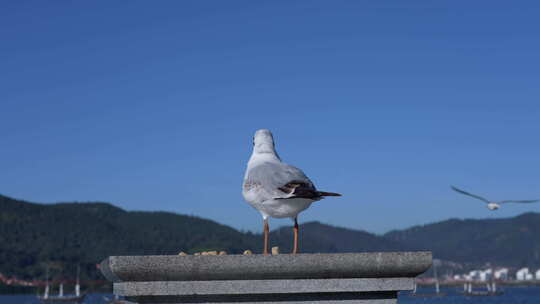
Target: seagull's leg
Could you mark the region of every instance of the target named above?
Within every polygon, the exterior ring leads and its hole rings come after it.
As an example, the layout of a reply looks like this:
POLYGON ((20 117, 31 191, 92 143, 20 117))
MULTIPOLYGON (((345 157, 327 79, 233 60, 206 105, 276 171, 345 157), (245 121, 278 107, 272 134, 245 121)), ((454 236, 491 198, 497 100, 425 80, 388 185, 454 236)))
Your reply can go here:
POLYGON ((264 255, 268 255, 269 254, 268 252, 269 234, 269 229, 268 218, 264 218, 264 246, 263 253, 264 255))
POLYGON ((298 242, 299 228, 297 220, 297 217, 295 217, 294 220, 294 239, 293 252, 291 253, 296 254, 298 251, 298 242))

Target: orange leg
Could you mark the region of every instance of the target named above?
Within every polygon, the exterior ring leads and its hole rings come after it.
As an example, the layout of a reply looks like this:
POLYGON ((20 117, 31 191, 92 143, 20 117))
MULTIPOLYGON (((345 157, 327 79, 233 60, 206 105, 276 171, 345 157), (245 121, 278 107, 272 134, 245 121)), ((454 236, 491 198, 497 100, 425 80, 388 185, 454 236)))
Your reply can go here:
POLYGON ((294 241, 293 252, 291 253, 296 254, 298 251, 298 244, 299 228, 297 220, 297 217, 295 217, 294 220, 294 241))
POLYGON ((268 255, 269 254, 268 250, 269 236, 269 230, 268 219, 264 219, 264 246, 263 253, 264 255, 268 255))

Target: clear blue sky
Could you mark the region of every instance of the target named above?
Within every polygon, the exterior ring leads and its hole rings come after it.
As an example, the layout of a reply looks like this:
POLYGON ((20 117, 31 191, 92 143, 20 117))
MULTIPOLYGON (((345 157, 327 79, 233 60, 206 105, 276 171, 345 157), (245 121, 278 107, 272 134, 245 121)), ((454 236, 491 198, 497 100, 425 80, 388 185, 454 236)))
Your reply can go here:
MULTIPOLYGON (((321 201, 300 216, 302 222, 312 220, 376 232, 455 217, 506 217, 529 211, 540 212, 540 205, 509 205, 490 213, 481 203, 449 190, 450 183, 495 199, 540 199, 540 5, 535 1, 267 1, 3 1, 0 10, 0 194, 37 202, 80 201, 107 201, 129 210, 163 210, 206 217, 238 228, 261 231, 260 215, 242 200, 241 184, 255 129, 268 128, 274 132, 278 151, 284 160, 303 169, 322 190, 342 192, 344 197, 321 201)), ((272 220, 271 228, 290 223, 286 220, 272 220)))

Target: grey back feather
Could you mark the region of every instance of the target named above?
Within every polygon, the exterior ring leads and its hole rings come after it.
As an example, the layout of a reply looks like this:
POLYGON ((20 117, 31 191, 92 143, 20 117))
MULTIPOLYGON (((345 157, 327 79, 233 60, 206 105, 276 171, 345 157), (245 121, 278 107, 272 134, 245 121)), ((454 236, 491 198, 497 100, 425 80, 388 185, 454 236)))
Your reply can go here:
POLYGON ((248 170, 244 183, 247 187, 252 187, 253 190, 260 191, 259 193, 264 196, 263 200, 278 198, 283 198, 287 197, 287 194, 278 189, 291 182, 295 181, 304 183, 314 190, 316 189, 310 179, 298 168, 283 163, 265 162, 248 170))

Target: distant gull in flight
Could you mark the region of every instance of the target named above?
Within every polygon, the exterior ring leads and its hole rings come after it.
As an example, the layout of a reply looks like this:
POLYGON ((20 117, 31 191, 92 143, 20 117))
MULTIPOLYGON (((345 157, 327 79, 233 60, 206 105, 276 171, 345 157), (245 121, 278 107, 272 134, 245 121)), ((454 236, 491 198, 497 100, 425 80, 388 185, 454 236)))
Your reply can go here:
POLYGON ((272 134, 267 128, 256 131, 253 141, 253 151, 248 163, 243 182, 243 198, 262 214, 264 225, 264 247, 263 254, 268 255, 268 238, 269 232, 268 217, 281 218, 291 218, 294 222, 294 237, 293 254, 298 253, 298 225, 297 218, 299 213, 306 209, 314 202, 322 199, 326 196, 342 196, 337 193, 318 191, 308 177, 299 169, 282 162, 276 152, 272 134))
POLYGON ((495 210, 499 208, 500 208, 500 204, 511 203, 534 203, 540 201, 540 200, 510 200, 494 201, 490 201, 480 196, 469 193, 463 190, 457 188, 453 186, 450 187, 455 191, 468 196, 478 199, 487 203, 487 208, 491 210, 495 210))

